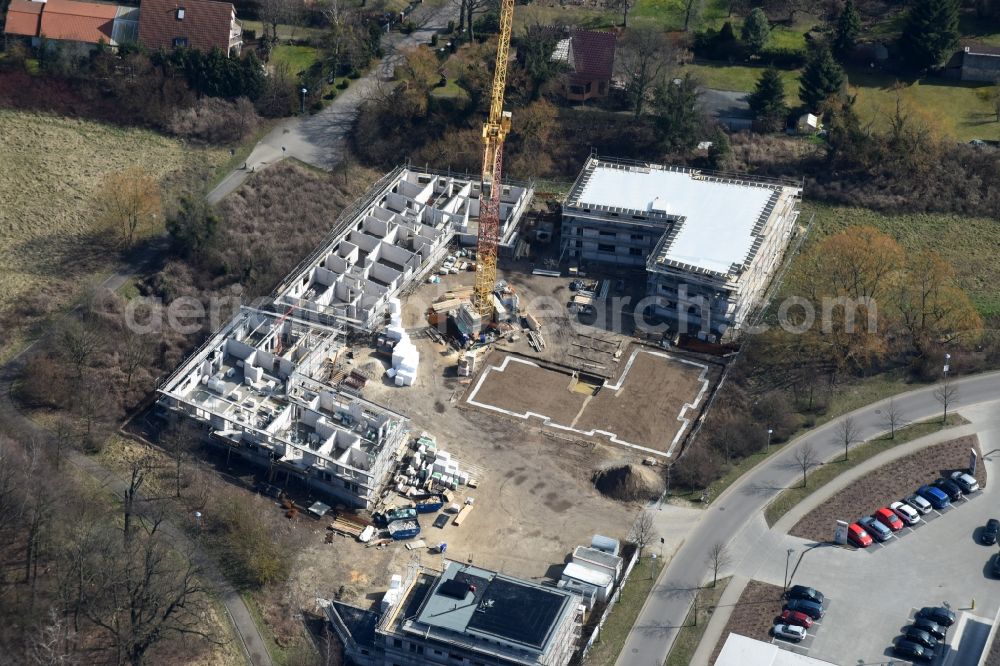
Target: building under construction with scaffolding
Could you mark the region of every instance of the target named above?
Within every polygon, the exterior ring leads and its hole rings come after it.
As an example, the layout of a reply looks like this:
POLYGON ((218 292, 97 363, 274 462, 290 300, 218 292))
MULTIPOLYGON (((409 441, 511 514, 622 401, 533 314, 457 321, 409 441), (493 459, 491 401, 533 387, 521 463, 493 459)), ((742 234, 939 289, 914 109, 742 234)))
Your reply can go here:
POLYGON ((160 407, 175 419, 187 419, 203 432, 205 439, 251 462, 267 467, 271 478, 293 476, 349 507, 372 509, 405 441, 408 421, 403 415, 335 387, 331 381, 338 356, 343 352, 344 328, 305 322, 293 316, 281 316, 252 309, 243 309, 170 376, 160 389, 160 407))

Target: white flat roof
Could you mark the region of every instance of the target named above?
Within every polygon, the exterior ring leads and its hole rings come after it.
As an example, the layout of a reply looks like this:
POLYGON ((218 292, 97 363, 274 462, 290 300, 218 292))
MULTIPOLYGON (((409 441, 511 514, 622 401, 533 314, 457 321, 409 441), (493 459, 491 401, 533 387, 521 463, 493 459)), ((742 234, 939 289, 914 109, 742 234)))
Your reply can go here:
POLYGON ((673 170, 653 165, 649 167, 627 166, 598 160, 573 205, 577 207, 609 207, 649 213, 664 213, 685 218, 677 234, 658 261, 675 262, 727 275, 734 263, 743 264, 756 238, 753 232, 761 215, 778 186, 726 178, 712 178, 697 176, 697 172, 673 170))
POLYGON ((715 663, 716 666, 825 666, 831 663, 796 653, 780 648, 776 645, 747 637, 734 633, 730 633, 715 663))
POLYGON ((565 565, 563 573, 563 577, 578 580, 595 586, 604 588, 610 585, 612 581, 611 576, 605 573, 599 572, 576 563, 571 562, 565 565))

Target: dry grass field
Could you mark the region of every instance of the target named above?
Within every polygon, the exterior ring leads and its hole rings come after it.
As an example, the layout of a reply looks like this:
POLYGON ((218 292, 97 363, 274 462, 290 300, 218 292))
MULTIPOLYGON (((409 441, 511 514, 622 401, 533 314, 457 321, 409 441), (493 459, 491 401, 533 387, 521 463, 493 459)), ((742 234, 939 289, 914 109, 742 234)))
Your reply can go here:
POLYGON ((91 212, 94 199, 106 174, 133 166, 143 167, 160 179, 178 179, 193 172, 207 173, 228 159, 226 150, 193 148, 150 131, 112 126, 88 121, 18 111, 0 110, 0 223, 0 321, 5 334, 0 342, 0 362, 10 356, 40 317, 71 302, 92 279, 110 269, 115 258, 96 235, 91 212))

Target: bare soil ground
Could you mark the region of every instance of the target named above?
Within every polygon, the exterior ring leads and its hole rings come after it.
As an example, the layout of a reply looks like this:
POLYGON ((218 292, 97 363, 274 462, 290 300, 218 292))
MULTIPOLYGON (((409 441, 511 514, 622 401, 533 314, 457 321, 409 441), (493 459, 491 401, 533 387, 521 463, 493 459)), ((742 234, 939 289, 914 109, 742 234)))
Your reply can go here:
POLYGON ((124 128, 87 121, 22 111, 0 110, 0 223, 0 326, 6 330, 0 345, 0 360, 21 342, 19 338, 40 316, 66 305, 85 288, 89 278, 109 269, 115 256, 96 235, 91 208, 106 175, 137 164, 160 179, 197 164, 199 168, 210 168, 224 162, 228 153, 221 149, 198 149, 142 129, 124 128))
POLYGON ((780 614, 783 604, 781 587, 758 581, 750 580, 736 604, 709 661, 710 664, 714 664, 720 653, 727 637, 732 633, 763 641, 770 641, 770 633, 774 618, 780 614))
MULTIPOLYGON (((603 388, 588 404, 575 427, 585 430, 599 429, 614 432, 620 439, 665 452, 683 423, 677 419, 685 404, 693 403, 702 387, 700 379, 703 369, 643 351, 636 357, 621 388, 616 391, 603 388)), ((697 410, 685 415, 690 419, 697 418, 697 410)), ((627 358, 633 351, 629 350, 623 359, 627 358)))
POLYGON ((510 411, 520 415, 530 413, 541 414, 562 425, 572 425, 588 397, 571 389, 573 380, 570 374, 531 365, 520 361, 518 357, 496 352, 488 358, 483 372, 488 373, 475 396, 475 401, 510 411))
MULTIPOLYGON (((955 470, 967 468, 970 448, 974 448, 982 458, 977 436, 971 435, 932 446, 882 466, 854 482, 805 515, 789 532, 793 536, 820 541, 829 540, 829 526, 835 524, 835 520, 857 520, 912 493, 920 486, 931 482, 940 476, 946 476, 955 470)), ((986 485, 986 473, 983 465, 979 465, 975 476, 982 487, 986 485)))

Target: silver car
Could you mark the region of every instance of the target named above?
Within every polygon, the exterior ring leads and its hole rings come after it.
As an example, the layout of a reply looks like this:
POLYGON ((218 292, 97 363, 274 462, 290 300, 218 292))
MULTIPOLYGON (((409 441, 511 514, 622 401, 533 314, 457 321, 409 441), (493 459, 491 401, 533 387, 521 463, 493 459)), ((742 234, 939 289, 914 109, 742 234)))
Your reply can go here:
POLYGON ((885 541, 892 537, 892 533, 890 529, 872 516, 866 516, 857 522, 874 538, 879 541, 885 541))
POLYGON ((785 624, 778 624, 773 627, 772 633, 775 637, 780 638, 794 642, 798 642, 804 639, 807 635, 807 630, 801 626, 785 624))
POLYGON ((975 478, 967 473, 960 471, 955 471, 950 476, 951 480, 957 484, 962 489, 964 493, 971 493, 979 490, 979 485, 975 478))
POLYGON ((933 508, 929 502, 918 494, 914 494, 905 498, 904 501, 915 509, 921 514, 928 514, 933 508))

